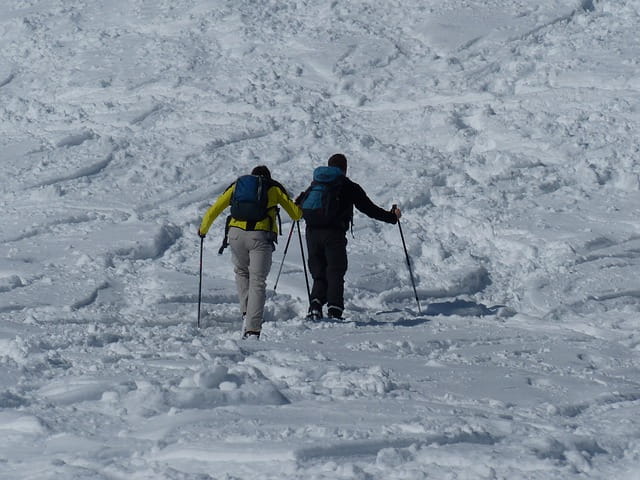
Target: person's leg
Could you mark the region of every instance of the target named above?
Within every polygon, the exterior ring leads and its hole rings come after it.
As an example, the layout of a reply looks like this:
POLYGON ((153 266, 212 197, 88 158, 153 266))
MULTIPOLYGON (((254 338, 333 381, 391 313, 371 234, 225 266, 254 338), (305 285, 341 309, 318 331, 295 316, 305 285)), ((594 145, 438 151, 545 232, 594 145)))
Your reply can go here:
POLYGON ((249 281, 250 277, 249 270, 249 263, 250 261, 249 250, 246 244, 245 237, 247 232, 237 228, 231 228, 229 231, 229 245, 231 249, 235 275, 236 284, 241 312, 244 315, 247 311, 247 306, 249 290, 249 281))
POLYGON ((248 232, 250 240, 249 253, 250 258, 249 265, 249 280, 245 328, 246 331, 260 332, 263 320, 264 308, 266 297, 266 281, 272 265, 272 260, 273 244, 271 240, 272 236, 269 232, 257 231, 253 232, 248 232))
POLYGON ((315 304, 316 302, 321 314, 322 307, 327 299, 327 280, 326 275, 327 263, 325 255, 324 239, 326 231, 315 229, 316 230, 307 229, 306 235, 308 255, 308 263, 309 269, 313 282, 310 301, 315 304))
POLYGON ((327 292, 328 316, 341 318, 344 307, 344 279, 348 266, 347 252, 346 250, 347 242, 346 235, 341 231, 331 231, 326 240, 325 247, 325 253, 327 261, 326 273, 327 283, 327 292))

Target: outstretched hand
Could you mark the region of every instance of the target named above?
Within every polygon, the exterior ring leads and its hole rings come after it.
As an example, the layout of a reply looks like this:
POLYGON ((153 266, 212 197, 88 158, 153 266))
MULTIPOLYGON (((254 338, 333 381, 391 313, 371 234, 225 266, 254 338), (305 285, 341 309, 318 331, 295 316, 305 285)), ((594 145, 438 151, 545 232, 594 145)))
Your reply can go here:
POLYGON ((198 233, 197 231, 199 237, 203 239, 206 237, 206 234, 201 233, 200 229, 198 229, 198 233))
POLYGON ((398 220, 400 219, 402 215, 401 211, 396 204, 393 204, 392 209, 391 207, 391 212, 395 214, 398 220))

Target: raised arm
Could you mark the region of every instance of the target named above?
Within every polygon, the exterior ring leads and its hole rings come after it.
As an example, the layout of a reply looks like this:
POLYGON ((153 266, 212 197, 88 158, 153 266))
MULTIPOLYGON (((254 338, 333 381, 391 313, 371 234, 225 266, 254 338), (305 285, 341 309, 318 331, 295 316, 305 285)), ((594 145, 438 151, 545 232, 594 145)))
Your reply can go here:
POLYGON ((302 210, 289 196, 284 189, 279 186, 276 187, 277 192, 277 196, 278 204, 280 204, 294 221, 300 220, 303 214, 302 210))
POLYGON ((377 220, 392 224, 396 224, 399 218, 393 210, 385 210, 372 202, 360 185, 352 182, 351 185, 352 190, 351 192, 354 205, 357 209, 366 215, 377 220))
POLYGON ((213 222, 230 204, 232 195, 234 190, 235 184, 230 185, 208 209, 203 218, 198 232, 200 236, 206 235, 213 222))

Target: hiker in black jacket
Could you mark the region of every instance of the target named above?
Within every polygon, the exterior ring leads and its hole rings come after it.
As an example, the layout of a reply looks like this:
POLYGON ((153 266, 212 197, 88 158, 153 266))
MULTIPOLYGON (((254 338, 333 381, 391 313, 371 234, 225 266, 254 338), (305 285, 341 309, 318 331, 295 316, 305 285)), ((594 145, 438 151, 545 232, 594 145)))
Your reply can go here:
POLYGON ((343 154, 333 154, 328 161, 328 167, 318 167, 314 173, 315 180, 318 173, 337 177, 338 190, 334 210, 327 221, 317 222, 305 207, 309 189, 301 195, 296 202, 302 204, 306 226, 306 239, 308 251, 308 265, 313 281, 313 285, 310 297, 309 318, 314 319, 322 318, 323 305, 327 303, 327 315, 331 318, 341 319, 344 308, 344 279, 348 264, 346 248, 347 242, 346 234, 351 224, 354 206, 360 211, 371 218, 395 225, 401 216, 400 209, 383 210, 371 201, 361 186, 346 177, 347 159, 343 154))

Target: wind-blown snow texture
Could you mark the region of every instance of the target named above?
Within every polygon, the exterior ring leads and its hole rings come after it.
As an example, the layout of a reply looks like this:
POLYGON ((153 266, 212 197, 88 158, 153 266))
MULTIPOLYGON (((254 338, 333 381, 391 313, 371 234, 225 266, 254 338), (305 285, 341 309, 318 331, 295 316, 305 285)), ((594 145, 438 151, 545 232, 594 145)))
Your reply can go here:
POLYGON ((5 0, 0 7, 0 365, 0 478, 13 479, 618 479, 640 479, 640 108, 640 2, 636 0, 413 0, 399 1, 219 0, 5 0), (291 224, 288 218, 274 259, 263 337, 258 343, 240 341, 240 323, 229 251, 217 257, 224 218, 216 221, 205 243, 202 329, 196 329, 199 259, 198 224, 208 205, 240 174, 262 163, 295 195, 307 185, 313 169, 339 150, 350 158, 349 174, 382 206, 398 203, 423 313, 418 314, 398 229, 356 214, 346 286, 347 322, 306 322, 306 288, 296 235, 287 255, 277 293, 272 288, 291 224))

